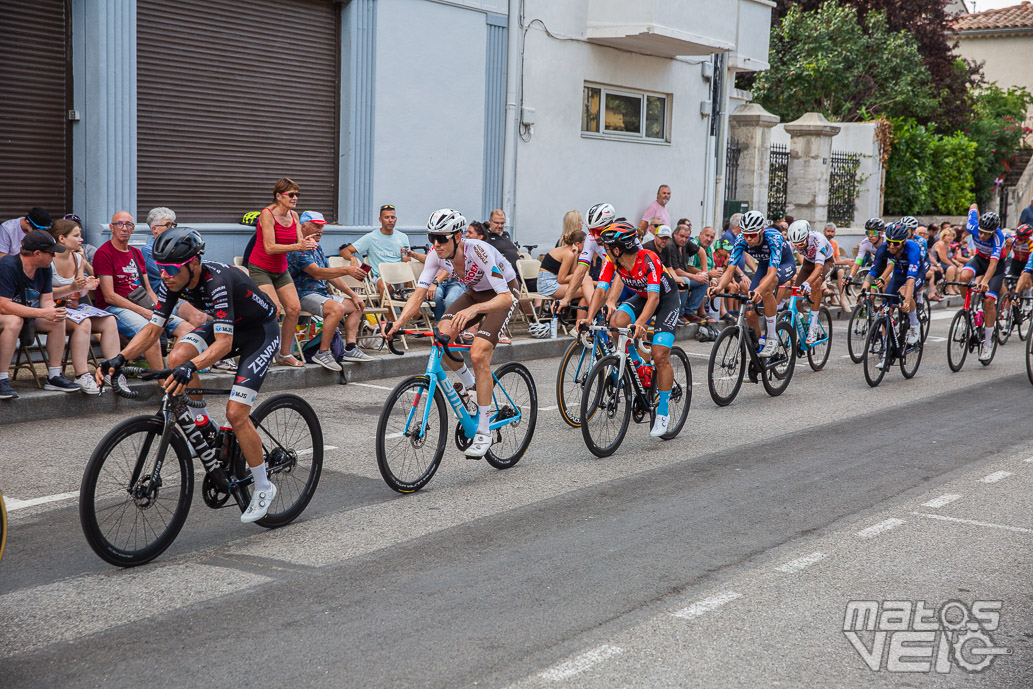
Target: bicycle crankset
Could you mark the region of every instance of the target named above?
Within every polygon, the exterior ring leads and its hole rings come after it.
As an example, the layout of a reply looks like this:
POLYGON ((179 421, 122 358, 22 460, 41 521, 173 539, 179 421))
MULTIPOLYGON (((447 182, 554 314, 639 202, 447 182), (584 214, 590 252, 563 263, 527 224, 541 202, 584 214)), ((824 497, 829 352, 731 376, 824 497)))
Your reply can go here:
POLYGON ((454 435, 455 444, 460 451, 465 451, 472 444, 473 438, 466 437, 463 427, 461 422, 457 422, 454 435))
POLYGON ((202 482, 202 497, 207 506, 214 509, 225 506, 230 496, 229 491, 217 485, 210 475, 206 474, 202 482))

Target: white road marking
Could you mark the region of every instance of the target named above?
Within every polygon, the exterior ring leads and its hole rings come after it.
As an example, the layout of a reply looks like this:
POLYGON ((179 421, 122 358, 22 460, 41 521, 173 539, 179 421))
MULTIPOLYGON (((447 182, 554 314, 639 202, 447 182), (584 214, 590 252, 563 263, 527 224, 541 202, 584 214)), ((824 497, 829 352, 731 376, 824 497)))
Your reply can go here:
POLYGON ((1012 473, 1007 471, 997 471, 983 477, 980 481, 984 483, 995 483, 1000 481, 1012 475, 1012 473))
POLYGON ((25 500, 21 500, 9 497, 4 498, 5 505, 8 512, 39 505, 79 497, 79 491, 74 492, 63 493, 25 500))
MULTIPOLYGON (((298 456, 308 455, 312 453, 312 448, 301 450, 297 452, 298 456)), ((338 449, 338 446, 324 445, 324 452, 338 449)))
POLYGON ((944 342, 948 341, 946 337, 934 336, 929 335, 926 339, 926 343, 931 343, 929 342, 935 343, 944 342))
POLYGON ((385 439, 395 439, 399 438, 403 436, 403 432, 395 432, 397 433, 392 433, 385 435, 385 439))
POLYGON ((393 390, 393 388, 372 384, 356 382, 349 384, 353 385, 389 391, 393 390))
POLYGON ((606 660, 622 653, 623 649, 619 647, 610 645, 603 645, 543 672, 539 676, 543 679, 551 681, 561 681, 574 676, 606 660))
POLYGON ((552 405, 554 406, 541 407, 540 406, 539 411, 551 411, 558 410, 558 406, 556 405, 552 405))
POLYGON ((815 552, 803 557, 787 562, 781 566, 774 568, 778 571, 786 573, 795 573, 800 571, 811 565, 823 560, 827 555, 820 552, 815 552))
POLYGON ((707 358, 709 359, 711 355, 710 353, 698 353, 686 351, 686 355, 690 356, 694 356, 703 358, 707 358))
POLYGON ((741 597, 742 594, 732 591, 721 593, 694 603, 687 607, 671 614, 673 616, 685 619, 694 619, 719 608, 728 603, 741 597))
POLYGON ((956 310, 940 310, 930 316, 930 320, 944 320, 949 319, 954 317, 957 312, 956 310))
POLYGON ((904 524, 905 520, 895 518, 891 518, 884 521, 864 529, 855 534, 862 538, 871 538, 885 532, 904 524))
POLYGON ((940 508, 962 497, 961 495, 953 494, 944 494, 925 503, 921 506, 932 508, 940 508))
POLYGON ((975 526, 990 528, 994 528, 1021 533, 1029 533, 1033 534, 1033 529, 978 521, 932 514, 913 512, 914 515, 926 518, 944 521, 950 521, 975 526))
POLYGON ((1023 461, 1027 463, 1033 463, 1033 457, 1030 457, 1023 460, 1023 461))

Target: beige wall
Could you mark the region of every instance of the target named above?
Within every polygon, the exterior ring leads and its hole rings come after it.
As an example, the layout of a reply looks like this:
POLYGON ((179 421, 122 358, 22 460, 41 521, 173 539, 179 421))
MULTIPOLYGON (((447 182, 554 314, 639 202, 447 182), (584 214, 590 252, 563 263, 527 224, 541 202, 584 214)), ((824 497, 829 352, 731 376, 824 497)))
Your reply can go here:
MULTIPOLYGON (((988 82, 995 82, 1002 88, 1021 86, 1033 93, 1033 71, 1030 57, 1033 52, 1033 29, 1029 34, 1012 36, 970 37, 959 36, 958 52, 962 57, 975 62, 983 62, 983 72, 988 82)), ((1033 116, 1033 106, 1027 113, 1027 127, 1033 116)), ((1032 137, 1026 137, 1032 142, 1032 137)))

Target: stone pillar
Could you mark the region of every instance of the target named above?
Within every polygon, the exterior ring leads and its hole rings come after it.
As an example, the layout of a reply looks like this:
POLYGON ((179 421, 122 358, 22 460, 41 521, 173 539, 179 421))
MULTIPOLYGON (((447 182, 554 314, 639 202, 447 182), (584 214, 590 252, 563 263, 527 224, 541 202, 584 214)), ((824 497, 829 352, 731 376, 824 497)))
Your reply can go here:
POLYGON ((767 209, 768 200, 771 128, 779 123, 779 118, 755 103, 748 103, 739 106, 729 117, 730 131, 730 138, 738 142, 741 148, 738 171, 736 200, 748 201, 750 209, 767 209))
POLYGON ((791 136, 787 192, 787 213, 798 219, 805 219, 818 229, 827 219, 828 193, 830 179, 832 139, 840 130, 840 126, 829 123, 820 113, 807 113, 796 121, 786 124, 784 129, 791 136))
POLYGON ((73 0, 72 8, 74 61, 73 68, 74 103, 82 118, 73 125, 73 193, 74 211, 82 216, 87 240, 97 246, 108 239, 107 226, 113 213, 119 210, 128 210, 140 225, 146 219, 138 217, 137 198, 137 135, 136 0, 73 0))

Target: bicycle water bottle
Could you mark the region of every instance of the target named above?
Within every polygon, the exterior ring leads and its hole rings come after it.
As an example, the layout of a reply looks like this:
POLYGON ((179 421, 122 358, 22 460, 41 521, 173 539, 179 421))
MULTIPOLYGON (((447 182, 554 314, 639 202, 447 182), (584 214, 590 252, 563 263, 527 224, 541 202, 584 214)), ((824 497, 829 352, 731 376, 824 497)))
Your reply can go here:
POLYGON ((983 327, 984 312, 980 310, 975 313, 974 317, 975 327, 980 328, 978 327, 983 327))
POLYGON ((210 448, 217 448, 216 439, 218 429, 208 416, 203 414, 198 414, 194 420, 196 427, 201 433, 210 448))
POLYGON ((558 318, 554 314, 550 322, 550 339, 556 339, 558 335, 558 318))
POLYGON ((648 390, 651 386, 652 367, 648 364, 641 364, 636 369, 639 377, 644 389, 648 390))

